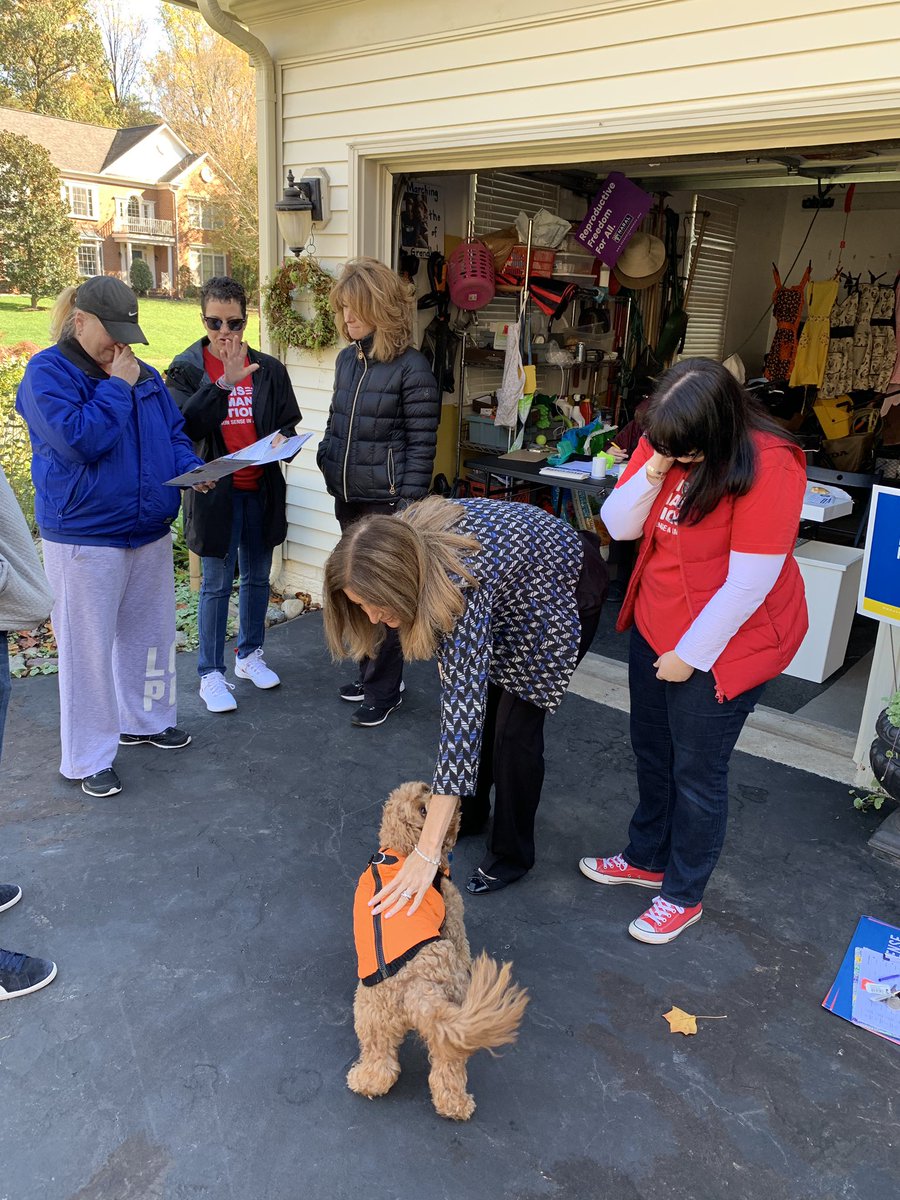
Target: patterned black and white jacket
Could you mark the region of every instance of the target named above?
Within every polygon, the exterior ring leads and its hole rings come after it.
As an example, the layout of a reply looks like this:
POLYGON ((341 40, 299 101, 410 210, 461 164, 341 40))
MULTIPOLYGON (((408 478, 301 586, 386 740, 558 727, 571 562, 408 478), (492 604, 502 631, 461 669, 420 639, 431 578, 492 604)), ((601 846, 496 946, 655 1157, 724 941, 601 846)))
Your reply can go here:
POLYGON ((454 530, 477 539, 482 549, 465 562, 481 586, 465 588, 466 608, 451 633, 442 638, 436 651, 442 684, 440 749, 433 782, 434 793, 459 796, 475 793, 489 681, 520 698, 552 712, 559 707, 576 666, 580 632, 576 591, 584 553, 576 530, 541 509, 525 503, 473 499, 456 501, 466 513, 454 530))

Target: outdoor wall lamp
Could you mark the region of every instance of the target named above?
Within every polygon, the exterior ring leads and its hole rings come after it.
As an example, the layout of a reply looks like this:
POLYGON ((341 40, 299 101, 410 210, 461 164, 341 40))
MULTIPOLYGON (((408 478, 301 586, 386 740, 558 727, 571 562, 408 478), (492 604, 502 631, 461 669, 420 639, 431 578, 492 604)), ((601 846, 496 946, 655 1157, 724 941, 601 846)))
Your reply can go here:
POLYGON ((296 256, 302 254, 311 234, 313 224, 326 225, 330 218, 329 191, 329 180, 327 172, 322 168, 308 168, 298 182, 290 169, 287 176, 288 185, 284 190, 282 199, 274 205, 280 235, 296 256))

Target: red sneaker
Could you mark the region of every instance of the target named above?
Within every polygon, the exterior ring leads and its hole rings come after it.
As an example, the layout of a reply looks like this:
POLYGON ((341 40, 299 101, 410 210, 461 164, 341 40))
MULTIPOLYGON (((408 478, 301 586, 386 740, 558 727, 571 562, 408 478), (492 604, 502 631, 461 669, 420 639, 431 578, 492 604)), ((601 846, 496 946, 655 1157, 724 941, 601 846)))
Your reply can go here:
POLYGON ((649 909, 629 925, 628 930, 632 937, 645 943, 658 944, 670 942, 680 935, 682 931, 698 921, 702 915, 702 903, 688 907, 683 907, 657 896, 649 909))
POLYGON ((630 884, 651 889, 660 888, 664 873, 642 870, 627 863, 623 856, 620 854, 610 858, 599 858, 587 857, 580 860, 579 869, 586 877, 603 884, 630 884))

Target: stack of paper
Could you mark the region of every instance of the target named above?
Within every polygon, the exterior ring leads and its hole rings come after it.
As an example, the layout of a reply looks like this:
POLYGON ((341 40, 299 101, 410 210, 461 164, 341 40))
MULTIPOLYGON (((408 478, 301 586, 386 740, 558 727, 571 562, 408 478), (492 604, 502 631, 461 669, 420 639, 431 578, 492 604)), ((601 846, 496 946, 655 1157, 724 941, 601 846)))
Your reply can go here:
POLYGON ((581 460, 570 460, 564 463, 553 466, 548 465, 540 469, 540 474, 575 481, 582 481, 590 478, 591 470, 591 463, 581 460))
POLYGON ((823 1006, 833 1013, 900 1046, 900 929, 870 917, 861 917, 833 985, 823 1001, 823 1006))
POLYGON ((238 451, 211 461, 184 474, 166 481, 167 485, 186 487, 205 482, 214 482, 247 466, 260 466, 284 460, 293 457, 312 434, 306 433, 295 435, 282 441, 278 446, 273 446, 274 439, 282 435, 275 432, 238 451))

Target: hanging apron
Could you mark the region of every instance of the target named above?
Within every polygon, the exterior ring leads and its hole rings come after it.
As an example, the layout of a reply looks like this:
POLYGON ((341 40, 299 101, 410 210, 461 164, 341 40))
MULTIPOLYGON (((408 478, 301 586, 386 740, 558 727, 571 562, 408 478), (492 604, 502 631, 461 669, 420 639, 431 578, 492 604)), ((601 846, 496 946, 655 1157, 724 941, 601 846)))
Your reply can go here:
POLYGON ((789 287, 783 286, 777 268, 773 263, 773 276, 776 284, 772 302, 772 313, 776 320, 776 330, 768 353, 765 358, 764 377, 773 382, 788 384, 797 350, 798 332, 802 311, 804 291, 809 280, 811 268, 808 266, 799 284, 789 287))

